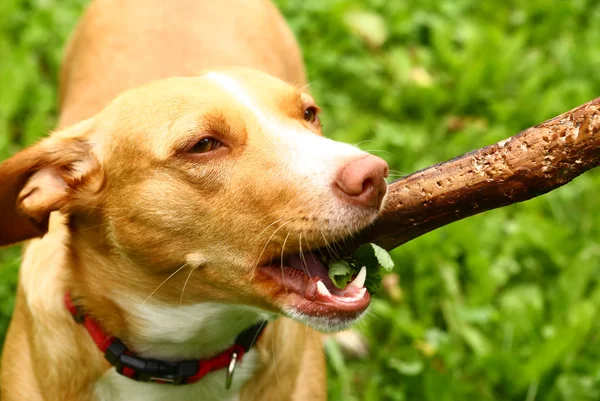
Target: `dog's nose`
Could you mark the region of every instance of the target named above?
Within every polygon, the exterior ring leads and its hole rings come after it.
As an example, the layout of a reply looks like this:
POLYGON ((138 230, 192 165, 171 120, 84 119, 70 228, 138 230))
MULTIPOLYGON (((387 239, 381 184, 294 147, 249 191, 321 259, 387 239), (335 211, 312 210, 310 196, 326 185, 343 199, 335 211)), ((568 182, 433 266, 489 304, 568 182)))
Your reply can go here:
POLYGON ((379 208, 386 192, 387 186, 385 179, 388 174, 388 166, 386 162, 380 158, 372 155, 366 155, 359 158, 350 160, 340 168, 333 185, 334 191, 338 197, 345 201, 361 206, 379 208))

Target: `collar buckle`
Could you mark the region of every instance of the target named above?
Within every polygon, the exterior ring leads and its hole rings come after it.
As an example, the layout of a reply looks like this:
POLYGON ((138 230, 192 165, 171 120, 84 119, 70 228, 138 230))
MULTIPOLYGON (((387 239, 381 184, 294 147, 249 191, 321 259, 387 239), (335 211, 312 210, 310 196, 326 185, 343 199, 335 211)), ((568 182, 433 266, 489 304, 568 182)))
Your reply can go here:
POLYGON ((106 350, 105 357, 116 369, 118 373, 141 382, 167 383, 176 385, 184 383, 187 378, 194 375, 198 370, 199 361, 189 360, 173 363, 151 359, 142 358, 131 354, 125 345, 119 339, 114 338, 106 350))

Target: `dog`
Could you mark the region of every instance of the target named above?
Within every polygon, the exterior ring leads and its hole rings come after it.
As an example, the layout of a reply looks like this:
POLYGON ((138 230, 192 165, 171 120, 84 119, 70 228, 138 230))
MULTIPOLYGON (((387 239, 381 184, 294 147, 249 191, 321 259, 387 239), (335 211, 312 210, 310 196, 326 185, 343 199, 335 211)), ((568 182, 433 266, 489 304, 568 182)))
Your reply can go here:
POLYGON ((292 34, 275 6, 266 0, 176 0, 94 0, 84 14, 68 44, 60 77, 61 110, 57 129, 41 142, 12 156, 0 165, 0 246, 29 240, 24 250, 15 307, 2 355, 1 396, 4 401, 159 400, 326 400, 326 379, 320 332, 342 330, 357 321, 367 308, 371 298, 359 276, 342 291, 331 284, 322 252, 373 222, 381 209, 386 190, 387 164, 379 158, 322 136, 318 106, 305 89, 306 79, 300 51, 292 34))

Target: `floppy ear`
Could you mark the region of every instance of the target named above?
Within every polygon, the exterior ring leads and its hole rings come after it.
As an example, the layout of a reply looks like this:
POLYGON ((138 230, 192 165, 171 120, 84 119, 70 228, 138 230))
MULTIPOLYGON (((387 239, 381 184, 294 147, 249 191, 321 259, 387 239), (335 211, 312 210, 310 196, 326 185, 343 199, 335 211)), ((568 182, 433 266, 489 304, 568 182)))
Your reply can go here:
POLYGON ((70 202, 72 202, 81 188, 86 186, 89 191, 91 178, 100 168, 97 160, 93 155, 89 144, 85 137, 90 125, 89 119, 64 131, 59 132, 33 146, 14 155, 0 165, 0 247, 43 235, 47 232, 49 216, 52 211, 59 210, 67 211, 70 202))

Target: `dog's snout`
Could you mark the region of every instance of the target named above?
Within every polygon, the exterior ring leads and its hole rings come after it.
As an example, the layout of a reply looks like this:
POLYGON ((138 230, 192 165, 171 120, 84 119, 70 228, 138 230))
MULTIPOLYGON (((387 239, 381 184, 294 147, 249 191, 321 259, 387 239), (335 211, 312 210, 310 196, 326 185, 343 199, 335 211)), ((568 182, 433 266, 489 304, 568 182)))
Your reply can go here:
POLYGON ((372 155, 366 155, 357 159, 353 159, 345 163, 339 170, 335 179, 333 186, 334 191, 338 197, 345 201, 361 206, 379 208, 386 192, 387 186, 385 179, 388 174, 388 166, 386 162, 380 158, 372 155))

